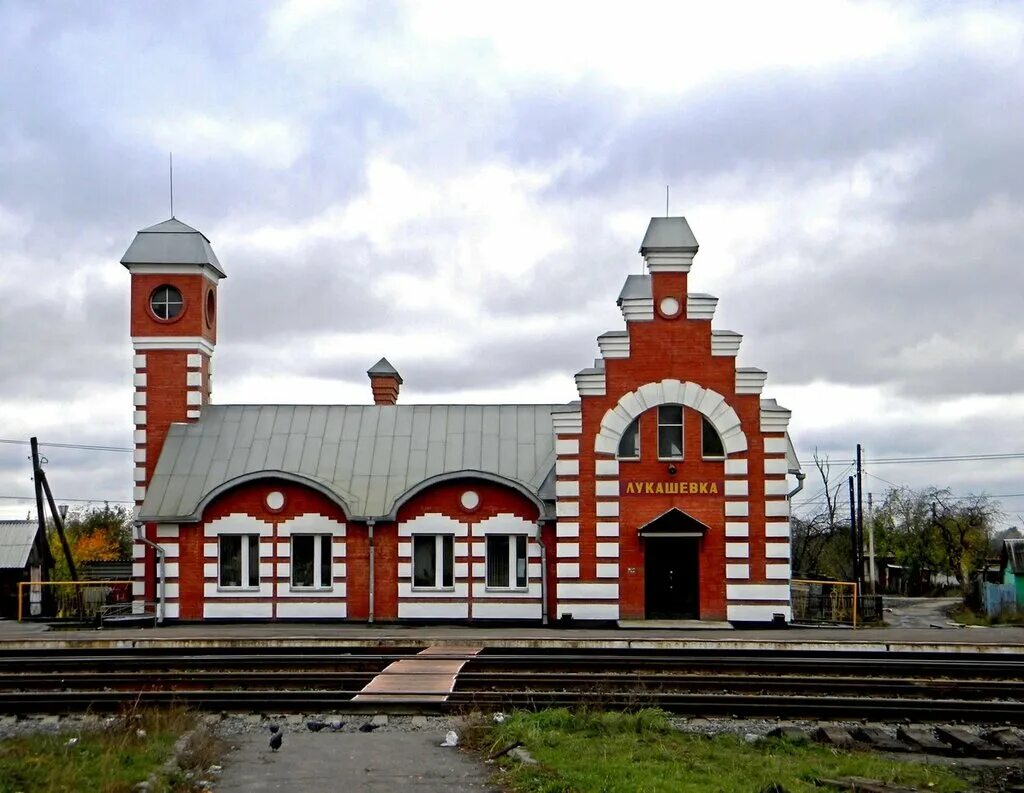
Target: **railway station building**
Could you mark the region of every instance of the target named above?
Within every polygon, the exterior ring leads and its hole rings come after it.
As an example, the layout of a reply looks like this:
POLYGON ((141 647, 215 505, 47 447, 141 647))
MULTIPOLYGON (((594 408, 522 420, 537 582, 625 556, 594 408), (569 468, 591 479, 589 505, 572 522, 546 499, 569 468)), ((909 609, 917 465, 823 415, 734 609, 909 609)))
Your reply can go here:
POLYGON ((575 374, 578 401, 532 405, 406 405, 399 400, 403 378, 384 357, 370 368, 366 405, 218 405, 211 401, 222 267, 205 235, 174 218, 139 231, 121 261, 130 272, 133 358, 136 531, 132 589, 138 608, 153 602, 167 619, 178 620, 521 621, 705 620, 756 623, 790 619, 790 498, 802 477, 787 431, 791 411, 762 396, 766 371, 736 365, 742 336, 713 326, 717 297, 688 292, 687 278, 699 246, 684 217, 652 218, 640 247, 646 273, 627 276, 618 299, 624 323, 597 337, 598 359, 575 374))

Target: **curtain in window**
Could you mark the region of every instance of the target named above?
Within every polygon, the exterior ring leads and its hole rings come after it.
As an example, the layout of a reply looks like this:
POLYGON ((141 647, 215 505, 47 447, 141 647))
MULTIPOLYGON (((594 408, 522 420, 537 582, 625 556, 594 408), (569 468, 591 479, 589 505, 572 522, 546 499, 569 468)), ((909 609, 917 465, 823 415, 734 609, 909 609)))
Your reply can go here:
POLYGON ((223 535, 219 538, 220 544, 220 573, 219 582, 221 587, 240 587, 242 583, 242 558, 241 553, 242 535, 223 535))
POLYGON ((419 587, 436 587, 436 567, 435 563, 436 541, 435 536, 413 536, 413 585, 419 587))
POLYGON ((509 537, 504 535, 488 536, 486 542, 486 584, 490 587, 509 587, 509 537))

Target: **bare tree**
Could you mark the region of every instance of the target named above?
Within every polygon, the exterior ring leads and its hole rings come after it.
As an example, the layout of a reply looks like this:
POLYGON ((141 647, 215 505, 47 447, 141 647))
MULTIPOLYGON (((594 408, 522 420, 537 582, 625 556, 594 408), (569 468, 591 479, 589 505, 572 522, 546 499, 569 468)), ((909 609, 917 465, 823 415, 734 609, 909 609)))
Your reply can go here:
POLYGON ((792 530, 793 569, 803 574, 828 574, 842 577, 847 573, 842 567, 843 554, 837 554, 837 537, 845 537, 848 533, 848 522, 839 518, 840 495, 843 481, 832 483, 832 466, 827 455, 821 457, 815 448, 814 461, 823 489, 814 499, 822 498, 824 506, 805 519, 794 518, 792 530))

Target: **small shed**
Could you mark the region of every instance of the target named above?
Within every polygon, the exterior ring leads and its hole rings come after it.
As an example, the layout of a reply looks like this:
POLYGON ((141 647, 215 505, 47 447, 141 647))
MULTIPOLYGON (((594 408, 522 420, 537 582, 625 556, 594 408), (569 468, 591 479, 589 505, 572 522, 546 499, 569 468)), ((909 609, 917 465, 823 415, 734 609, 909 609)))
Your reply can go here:
POLYGON ((1024 538, 1012 538, 1003 540, 1003 547, 1001 563, 1003 572, 1002 581, 1003 585, 1011 585, 1015 588, 1016 603, 1018 610, 1024 609, 1024 538))
MULTIPOLYGON (((18 584, 27 581, 40 582, 48 580, 53 566, 53 559, 45 535, 40 529, 38 522, 31 520, 0 520, 0 618, 13 619, 18 618, 18 584)), ((31 587, 25 604, 26 616, 38 616, 42 609, 42 587, 31 587)))

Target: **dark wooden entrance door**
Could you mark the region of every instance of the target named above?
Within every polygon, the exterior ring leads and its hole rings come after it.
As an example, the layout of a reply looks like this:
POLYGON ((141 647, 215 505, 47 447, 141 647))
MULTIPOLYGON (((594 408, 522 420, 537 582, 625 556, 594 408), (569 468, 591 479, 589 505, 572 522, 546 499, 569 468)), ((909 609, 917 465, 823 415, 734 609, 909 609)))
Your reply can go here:
POLYGON ((699 619, 699 567, 698 562, 699 540, 695 538, 660 538, 650 537, 645 540, 645 588, 646 606, 645 611, 647 619, 699 619))

